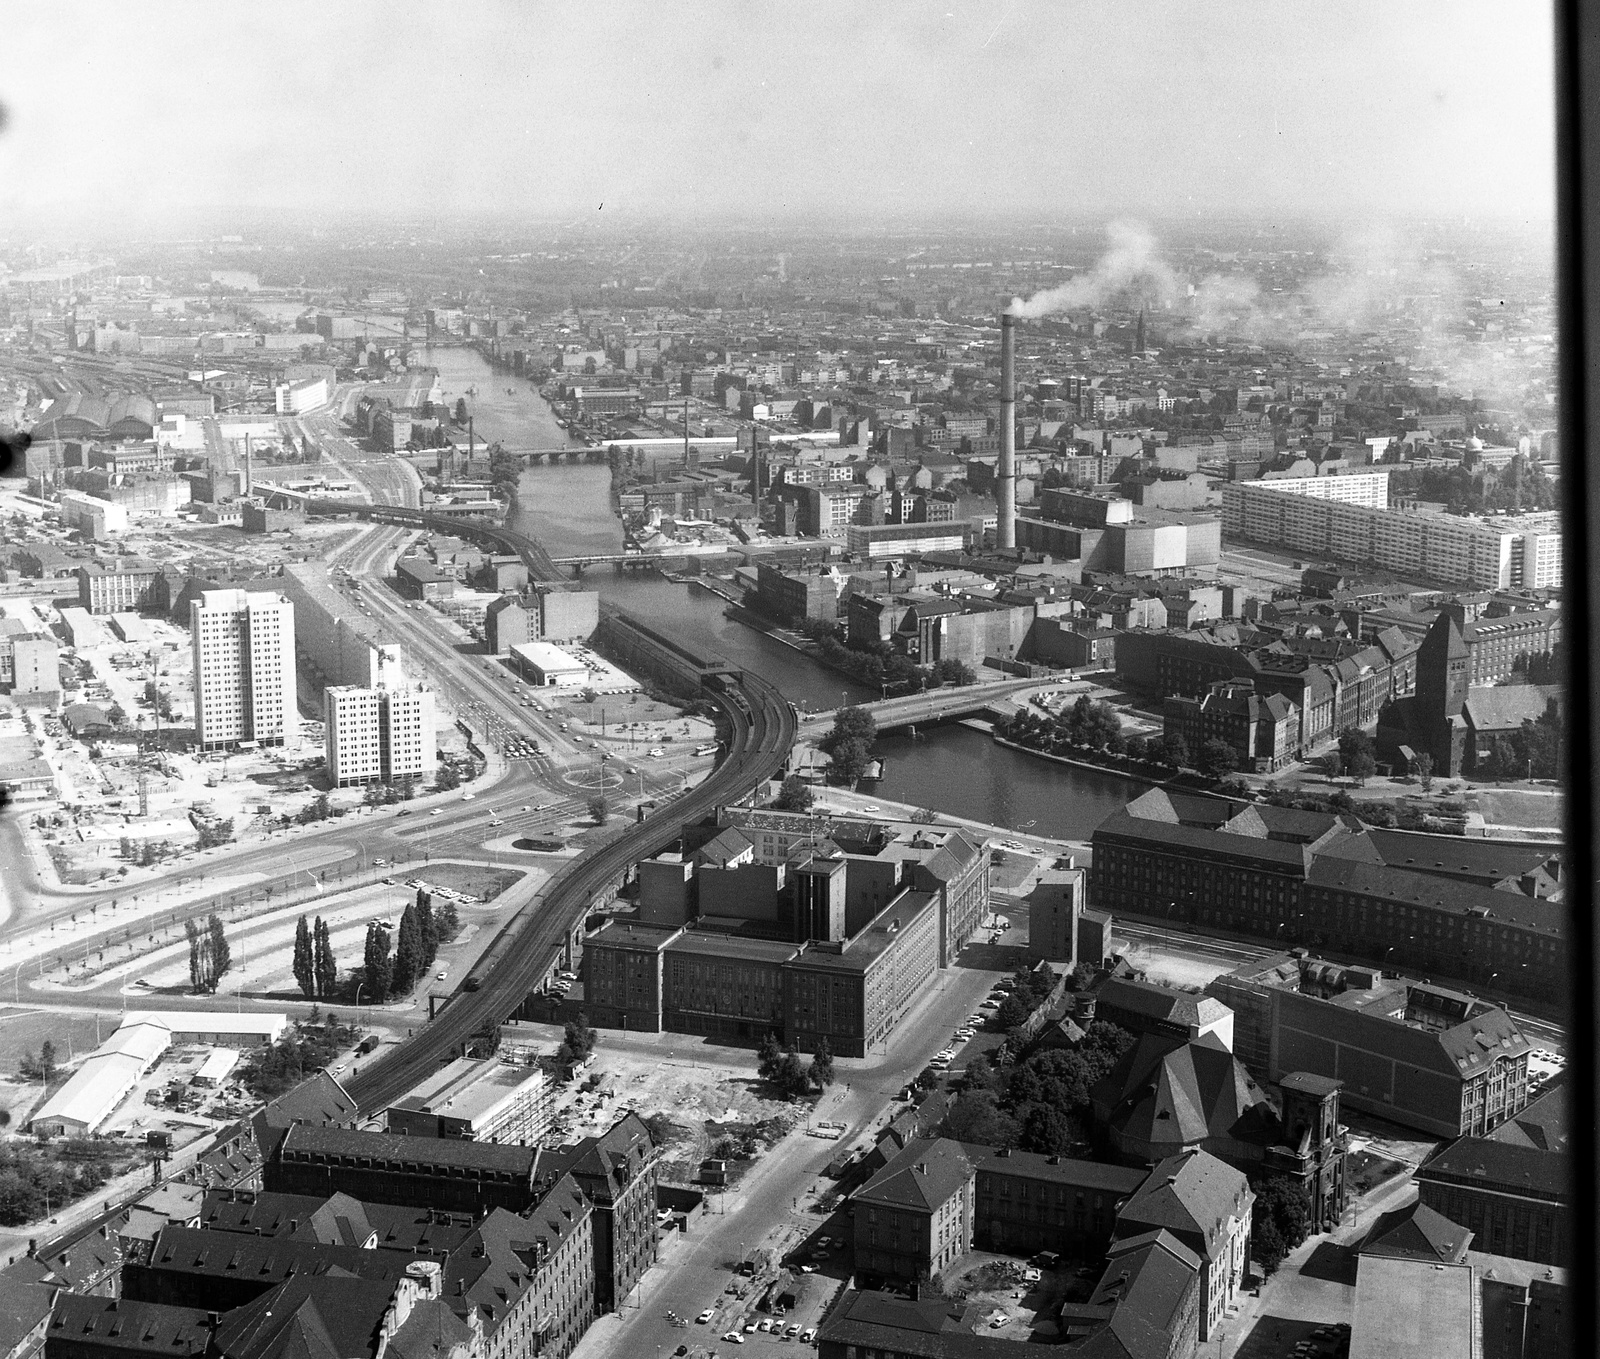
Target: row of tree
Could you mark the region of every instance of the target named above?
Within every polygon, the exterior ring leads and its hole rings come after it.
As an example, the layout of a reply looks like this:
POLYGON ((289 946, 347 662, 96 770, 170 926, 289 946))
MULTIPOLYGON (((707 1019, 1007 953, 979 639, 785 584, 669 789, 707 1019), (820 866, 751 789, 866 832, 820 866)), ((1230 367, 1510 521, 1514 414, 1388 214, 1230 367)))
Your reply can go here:
POLYGON ((445 901, 436 913, 430 893, 419 888, 415 901, 407 904, 402 914, 392 951, 389 931, 381 921, 369 922, 364 951, 362 987, 375 1003, 381 1003, 391 996, 408 994, 427 974, 442 943, 454 937, 460 926, 454 902, 445 901))
POLYGON ((221 978, 231 967, 231 949, 220 917, 213 912, 203 928, 192 918, 185 920, 185 932, 188 943, 190 981, 192 989, 199 993, 215 993, 221 978))
POLYGON ((309 999, 332 998, 336 993, 338 968, 331 946, 328 927, 320 915, 308 926, 307 917, 303 915, 298 919, 293 956, 293 974, 304 995, 309 999))

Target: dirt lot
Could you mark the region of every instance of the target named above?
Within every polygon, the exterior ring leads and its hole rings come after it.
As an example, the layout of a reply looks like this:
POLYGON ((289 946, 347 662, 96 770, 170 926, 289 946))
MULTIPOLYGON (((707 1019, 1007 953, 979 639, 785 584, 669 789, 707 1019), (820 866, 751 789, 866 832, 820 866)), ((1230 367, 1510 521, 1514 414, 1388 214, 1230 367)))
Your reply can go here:
MULTIPOLYGON (((555 1135, 562 1141, 602 1132, 628 1110, 645 1117, 663 1113, 675 1126, 662 1177, 688 1180, 715 1140, 730 1126, 752 1127, 769 1120, 779 1120, 786 1126, 799 1116, 799 1106, 761 1097, 751 1068, 713 1065, 658 1052, 638 1053, 608 1049, 602 1033, 592 1064, 579 1078, 558 1090, 555 1105, 555 1135)), ((559 1026, 546 1026, 552 1046, 560 1043, 563 1034, 559 1026)))

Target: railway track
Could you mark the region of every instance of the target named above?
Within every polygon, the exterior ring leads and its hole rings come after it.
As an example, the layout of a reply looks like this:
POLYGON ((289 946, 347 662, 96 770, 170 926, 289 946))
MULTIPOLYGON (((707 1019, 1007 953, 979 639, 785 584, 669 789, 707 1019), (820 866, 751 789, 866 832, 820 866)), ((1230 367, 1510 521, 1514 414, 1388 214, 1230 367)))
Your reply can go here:
MULTIPOLYGON (((344 1084, 364 1111, 392 1103, 444 1061, 465 1051, 475 1039, 512 1017, 550 969, 593 902, 638 861, 658 852, 680 836, 682 826, 739 797, 781 769, 796 737, 796 711, 772 685, 750 674, 726 678, 723 688, 704 690, 722 714, 730 733, 725 756, 706 779, 612 841, 584 852, 552 879, 504 928, 445 1007, 411 1038, 388 1049, 344 1084)), ((532 574, 549 582, 566 578, 544 549, 528 536, 488 523, 468 523, 410 508, 323 500, 308 503, 310 514, 344 515, 472 537, 520 555, 532 574)))

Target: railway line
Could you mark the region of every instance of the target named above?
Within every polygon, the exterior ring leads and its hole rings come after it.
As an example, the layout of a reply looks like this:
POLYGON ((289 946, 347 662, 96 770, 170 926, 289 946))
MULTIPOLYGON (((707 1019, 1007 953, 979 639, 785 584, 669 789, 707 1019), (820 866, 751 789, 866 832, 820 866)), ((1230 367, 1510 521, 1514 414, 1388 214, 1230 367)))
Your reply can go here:
MULTIPOLYGON (((362 1109, 381 1108, 516 1013, 552 966, 592 904, 637 861, 659 852, 679 836, 682 824, 736 799, 781 769, 797 735, 796 711, 772 685, 719 663, 702 663, 683 652, 682 664, 704 682, 704 695, 716 705, 729 731, 724 758, 698 786, 676 797, 612 841, 584 852, 556 875, 502 930, 443 1009, 411 1038, 386 1050, 345 1083, 362 1109)), ((565 576, 540 545, 523 534, 486 523, 465 523, 407 507, 322 500, 308 503, 308 513, 353 516, 389 525, 427 529, 471 538, 520 555, 532 574, 550 582, 565 576)))

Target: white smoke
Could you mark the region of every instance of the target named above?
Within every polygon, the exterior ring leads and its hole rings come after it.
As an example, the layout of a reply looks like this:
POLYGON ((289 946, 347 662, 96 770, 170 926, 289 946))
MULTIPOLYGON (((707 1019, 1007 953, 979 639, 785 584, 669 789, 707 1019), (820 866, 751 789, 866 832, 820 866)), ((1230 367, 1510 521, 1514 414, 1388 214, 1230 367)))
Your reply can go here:
POLYGON ((1509 394, 1523 390, 1534 376, 1532 365, 1498 348, 1465 340, 1461 331, 1470 292, 1457 270, 1426 253, 1419 242, 1380 225, 1345 235, 1328 253, 1328 266, 1292 291, 1265 293, 1248 272, 1211 272, 1194 279, 1165 260, 1153 232, 1140 222, 1116 221, 1107 226, 1108 250, 1087 273, 1026 299, 1014 298, 1007 311, 1018 318, 1035 319, 1081 309, 1147 305, 1164 309, 1164 329, 1173 336, 1213 336, 1292 345, 1312 332, 1366 333, 1392 323, 1409 332, 1420 359, 1456 391, 1509 394))
POLYGON ((1090 272, 1052 289, 1045 290, 1028 299, 1014 298, 1007 311, 1018 318, 1036 319, 1078 308, 1098 306, 1119 294, 1135 294, 1152 302, 1167 302, 1178 296, 1182 287, 1176 274, 1159 256, 1154 235, 1142 224, 1119 220, 1108 225, 1109 249, 1090 272))

